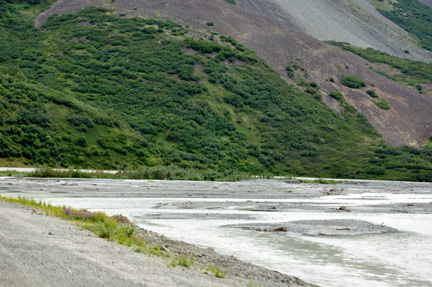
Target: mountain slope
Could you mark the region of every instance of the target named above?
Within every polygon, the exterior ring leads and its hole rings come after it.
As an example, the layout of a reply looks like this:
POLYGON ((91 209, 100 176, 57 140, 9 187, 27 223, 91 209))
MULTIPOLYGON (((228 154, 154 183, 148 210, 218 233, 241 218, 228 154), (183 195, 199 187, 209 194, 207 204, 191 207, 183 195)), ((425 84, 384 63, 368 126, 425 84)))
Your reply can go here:
MULTIPOLYGON (((286 21, 275 20, 267 14, 259 11, 278 11, 272 2, 254 2, 250 0, 237 1, 235 6, 222 0, 211 1, 191 0, 183 1, 177 0, 165 1, 147 0, 143 1, 127 0, 117 0, 106 6, 116 8, 117 13, 134 16, 151 16, 174 19, 186 25, 190 25, 194 31, 199 31, 204 29, 208 32, 214 31, 234 37, 241 43, 253 49, 287 80, 293 82, 286 74, 285 67, 295 65, 302 67, 307 71, 308 78, 302 80, 313 81, 317 83, 323 96, 323 101, 336 112, 340 112, 340 105, 328 95, 335 90, 342 90, 346 100, 364 114, 370 122, 389 143, 396 146, 405 145, 419 147, 432 135, 432 117, 428 116, 432 108, 432 98, 418 93, 416 89, 408 88, 372 71, 368 62, 356 56, 316 40, 304 34, 292 29, 286 21), (343 75, 351 75, 366 81, 368 86, 362 89, 348 89, 339 83, 343 75), (376 106, 366 91, 372 89, 384 100, 390 104, 391 110, 383 110, 376 106), (206 26, 206 22, 212 22, 214 26, 206 26), (330 77, 337 81, 330 82, 330 77)), ((50 15, 57 13, 74 12, 88 4, 94 2, 73 0, 66 2, 56 2, 51 9, 38 18, 37 22, 38 26, 50 15)))
MULTIPOLYGON (((234 168, 244 172, 349 177, 372 177, 429 180, 432 167, 430 149, 392 148, 383 143, 362 114, 336 93, 331 93, 340 109, 339 116, 322 103, 317 83, 307 81, 299 84, 304 91, 289 85, 255 53, 231 38, 214 32, 208 34, 168 21, 135 18, 115 17, 114 12, 98 8, 87 8, 78 14, 51 17, 40 29, 32 28, 34 17, 42 7, 25 4, 21 6, 15 4, 9 7, 13 17, 6 17, 1 28, 3 46, 10 45, 0 59, 0 96, 1 122, 0 163, 39 164, 101 168, 115 168, 175 164, 184 168, 209 169, 223 172, 234 168), (198 40, 188 37, 201 34, 206 40, 198 40)), ((307 77, 307 72, 300 67, 291 66, 297 77, 307 77)), ((213 27, 209 21, 203 27, 213 27)))
MULTIPOLYGON (((277 8, 271 9, 260 9, 260 12, 272 18, 285 19, 290 22, 292 27, 297 29, 319 40, 325 41, 332 40, 342 42, 347 42, 353 45, 365 48, 369 47, 403 58, 408 58, 412 60, 432 61, 432 57, 431 53, 420 48, 414 44, 416 40, 400 27, 382 15, 369 0, 335 0, 325 1, 303 0, 283 0, 281 1, 269 1, 277 8), (410 53, 406 53, 407 49, 410 53)), ((244 1, 249 5, 259 9, 261 1, 248 0, 250 1, 244 1)))

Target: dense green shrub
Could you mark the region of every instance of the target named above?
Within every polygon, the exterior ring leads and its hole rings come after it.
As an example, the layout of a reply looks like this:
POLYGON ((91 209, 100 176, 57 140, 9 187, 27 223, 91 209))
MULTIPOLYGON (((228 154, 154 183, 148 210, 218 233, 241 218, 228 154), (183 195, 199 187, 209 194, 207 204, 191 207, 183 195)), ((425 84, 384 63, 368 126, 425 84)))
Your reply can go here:
POLYGON ((218 52, 223 49, 223 46, 219 44, 212 42, 203 41, 195 40, 191 38, 186 38, 185 41, 186 46, 200 52, 205 53, 209 53, 218 52))
POLYGON ((366 87, 366 83, 362 80, 358 78, 348 75, 341 77, 341 84, 350 88, 352 88, 357 89, 362 87, 366 87))
POLYGON ((92 120, 85 116, 72 116, 68 118, 68 120, 72 125, 77 126, 85 126, 89 128, 90 128, 94 127, 94 124, 92 120))
POLYGON ((384 110, 389 110, 391 108, 388 102, 384 99, 378 99, 373 102, 380 108, 384 110))
POLYGON ((333 91, 333 92, 329 94, 329 96, 337 100, 337 101, 341 101, 343 99, 343 95, 340 91, 337 90, 333 91))
POLYGON ((366 93, 373 98, 378 98, 378 96, 375 92, 374 90, 367 90, 366 93))

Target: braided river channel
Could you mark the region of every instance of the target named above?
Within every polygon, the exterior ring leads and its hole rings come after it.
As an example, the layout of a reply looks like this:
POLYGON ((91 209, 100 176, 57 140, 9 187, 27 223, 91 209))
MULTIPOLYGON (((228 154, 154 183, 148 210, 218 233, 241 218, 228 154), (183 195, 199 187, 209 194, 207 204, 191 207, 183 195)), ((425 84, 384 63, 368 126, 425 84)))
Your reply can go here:
POLYGON ((322 286, 369 286, 432 286, 432 183, 387 182, 383 181, 349 181, 331 184, 300 183, 295 180, 267 180, 261 179, 237 182, 210 182, 90 179, 47 179, 15 177, 0 177, 0 195, 31 198, 53 204, 96 211, 103 211, 109 215, 122 214, 143 228, 160 233, 168 237, 204 247, 209 247, 222 254, 234 256, 241 260, 298 277, 304 281, 322 286))

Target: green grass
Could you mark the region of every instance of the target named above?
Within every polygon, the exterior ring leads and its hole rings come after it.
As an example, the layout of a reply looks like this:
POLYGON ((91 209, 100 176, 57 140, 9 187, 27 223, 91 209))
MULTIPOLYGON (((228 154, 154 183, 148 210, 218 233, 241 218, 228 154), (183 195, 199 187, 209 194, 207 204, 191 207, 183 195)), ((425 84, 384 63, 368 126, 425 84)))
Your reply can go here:
POLYGON ((170 266, 175 267, 179 265, 183 267, 187 267, 188 268, 194 265, 194 261, 195 262, 193 257, 189 258, 185 256, 181 255, 177 257, 175 257, 173 258, 170 264, 170 266))
POLYGON ((226 273, 222 272, 219 268, 212 265, 209 265, 206 269, 207 272, 213 273, 216 277, 220 278, 224 278, 226 277, 226 273))

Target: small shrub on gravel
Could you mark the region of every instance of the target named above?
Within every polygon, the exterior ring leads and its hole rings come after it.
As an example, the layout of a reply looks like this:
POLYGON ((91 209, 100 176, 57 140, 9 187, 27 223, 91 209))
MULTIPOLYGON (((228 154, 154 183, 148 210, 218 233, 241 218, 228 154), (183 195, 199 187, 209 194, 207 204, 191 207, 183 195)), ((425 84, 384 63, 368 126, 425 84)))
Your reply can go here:
POLYGON ((366 93, 373 98, 378 98, 378 96, 375 92, 374 90, 367 90, 366 93))
POLYGON ((343 76, 341 79, 341 84, 350 88, 352 88, 357 89, 362 87, 366 87, 366 83, 362 80, 358 78, 351 76, 347 75, 349 76, 343 76))
POLYGON ((388 102, 384 99, 379 99, 375 101, 374 100, 375 105, 384 110, 389 110, 391 108, 388 102))
POLYGON ((343 99, 343 95, 340 91, 336 90, 330 94, 328 95, 331 97, 337 100, 337 101, 341 101, 343 99))

